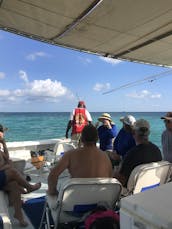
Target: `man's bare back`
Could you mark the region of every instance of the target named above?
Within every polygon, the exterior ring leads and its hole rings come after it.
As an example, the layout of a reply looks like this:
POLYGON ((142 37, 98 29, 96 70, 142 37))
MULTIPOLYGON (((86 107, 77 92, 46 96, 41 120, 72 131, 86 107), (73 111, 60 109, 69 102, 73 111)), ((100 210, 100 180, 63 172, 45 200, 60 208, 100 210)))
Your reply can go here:
POLYGON ((48 194, 52 195, 57 194, 57 190, 56 189, 58 177, 65 169, 68 169, 70 174, 72 178, 83 178, 106 177, 112 177, 112 168, 111 163, 108 157, 105 152, 102 151, 96 147, 97 136, 97 131, 95 127, 91 126, 88 126, 84 128, 82 135, 82 139, 84 146, 85 147, 76 149, 66 152, 62 158, 61 158, 56 167, 53 168, 50 173, 48 179, 48 194))
POLYGON ((108 157, 107 157, 106 153, 100 150, 95 146, 85 146, 84 148, 80 148, 75 151, 68 152, 68 155, 65 156, 69 158, 69 166, 68 168, 72 178, 79 178, 104 177, 111 177, 112 175, 112 167, 108 157))

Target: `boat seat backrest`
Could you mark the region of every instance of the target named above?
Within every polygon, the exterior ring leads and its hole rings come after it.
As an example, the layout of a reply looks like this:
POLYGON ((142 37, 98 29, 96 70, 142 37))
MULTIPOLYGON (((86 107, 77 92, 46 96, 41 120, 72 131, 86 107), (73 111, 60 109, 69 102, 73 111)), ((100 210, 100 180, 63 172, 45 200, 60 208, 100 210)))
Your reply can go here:
POLYGON ((61 155, 61 153, 63 153, 69 150, 74 149, 75 149, 75 147, 73 143, 68 141, 67 139, 67 141, 61 140, 63 141, 58 141, 55 145, 53 151, 56 156, 61 155))
POLYGON ((73 178, 70 179, 62 185, 59 194, 56 208, 52 209, 50 205, 50 207, 53 218, 57 225, 60 223, 70 222, 73 221, 78 221, 87 211, 87 213, 92 210, 98 205, 104 205, 112 209, 115 207, 117 200, 119 200, 122 188, 121 184, 114 178, 73 178))
POLYGON ((153 188, 162 184, 166 183, 167 180, 169 176, 171 165, 172 164, 167 161, 161 161, 157 162, 154 162, 146 164, 143 164, 135 167, 130 176, 127 185, 127 189, 130 194, 132 193, 133 194, 137 193, 142 192, 148 189, 153 188))

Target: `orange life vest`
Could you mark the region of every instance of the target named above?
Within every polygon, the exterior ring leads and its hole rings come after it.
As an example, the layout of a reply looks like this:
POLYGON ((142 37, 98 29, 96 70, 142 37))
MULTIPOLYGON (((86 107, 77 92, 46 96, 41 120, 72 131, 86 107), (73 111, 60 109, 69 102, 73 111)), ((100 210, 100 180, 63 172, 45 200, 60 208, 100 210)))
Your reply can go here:
POLYGON ((76 108, 74 114, 72 125, 72 134, 81 133, 83 129, 88 123, 86 115, 85 108, 76 108))

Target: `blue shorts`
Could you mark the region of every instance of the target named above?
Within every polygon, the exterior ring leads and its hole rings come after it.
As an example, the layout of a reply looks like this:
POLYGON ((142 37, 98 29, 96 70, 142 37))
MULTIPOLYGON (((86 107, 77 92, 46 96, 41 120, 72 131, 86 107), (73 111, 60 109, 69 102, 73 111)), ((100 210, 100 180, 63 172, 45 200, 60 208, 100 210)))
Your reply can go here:
POLYGON ((4 170, 0 171, 0 189, 1 191, 4 187, 6 183, 6 175, 4 171, 2 171, 4 170))

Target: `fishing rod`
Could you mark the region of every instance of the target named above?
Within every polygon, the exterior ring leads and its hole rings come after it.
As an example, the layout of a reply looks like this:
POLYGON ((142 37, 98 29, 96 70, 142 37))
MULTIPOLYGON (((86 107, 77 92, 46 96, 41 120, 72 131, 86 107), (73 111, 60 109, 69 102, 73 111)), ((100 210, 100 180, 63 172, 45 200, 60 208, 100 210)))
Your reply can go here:
POLYGON ((142 84, 147 82, 151 83, 158 79, 159 78, 164 77, 171 73, 172 73, 172 70, 168 70, 168 71, 163 72, 147 77, 143 79, 139 80, 129 83, 125 84, 121 86, 105 92, 101 94, 103 94, 103 95, 111 93, 124 88, 128 88, 134 86, 138 86, 136 85, 142 84))
POLYGON ((76 97, 79 102, 80 100, 80 98, 77 92, 76 93, 76 97))

